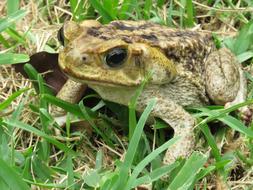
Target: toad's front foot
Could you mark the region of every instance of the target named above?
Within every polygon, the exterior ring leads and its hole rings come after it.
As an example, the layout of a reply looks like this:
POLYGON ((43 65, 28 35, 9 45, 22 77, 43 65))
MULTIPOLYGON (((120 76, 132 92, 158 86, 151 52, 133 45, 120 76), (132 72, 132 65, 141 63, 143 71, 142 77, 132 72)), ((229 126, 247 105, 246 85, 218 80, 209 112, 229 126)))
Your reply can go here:
POLYGON ((179 131, 174 133, 176 134, 173 136, 179 136, 180 138, 178 141, 167 150, 163 160, 163 163, 169 165, 167 164, 171 164, 177 160, 175 159, 182 158, 187 158, 191 154, 193 150, 195 145, 194 140, 195 139, 194 134, 192 129, 188 130, 190 131, 185 131, 189 129, 179 131), (180 133, 182 134, 179 134, 180 133))

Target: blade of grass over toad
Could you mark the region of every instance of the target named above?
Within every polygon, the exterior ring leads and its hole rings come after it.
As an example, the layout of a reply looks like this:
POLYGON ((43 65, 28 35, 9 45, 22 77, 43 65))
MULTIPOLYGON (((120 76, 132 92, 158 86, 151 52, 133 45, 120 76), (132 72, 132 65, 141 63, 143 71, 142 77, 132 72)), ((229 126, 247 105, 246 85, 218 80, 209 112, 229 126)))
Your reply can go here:
POLYGON ((175 137, 165 143, 161 146, 156 149, 142 160, 135 168, 132 173, 132 174, 129 179, 126 186, 125 186, 124 190, 126 190, 134 188, 133 185, 141 171, 153 160, 161 153, 167 149, 177 141, 180 137, 178 136, 179 137, 175 137))
POLYGON ((241 107, 253 102, 253 100, 248 100, 248 101, 241 103, 226 109, 219 111, 215 110, 201 113, 202 116, 208 116, 208 117, 204 119, 195 126, 197 127, 201 126, 204 124, 212 121, 216 119, 217 119, 228 125, 230 127, 248 136, 249 137, 253 138, 253 131, 245 126, 242 122, 231 116, 225 114, 235 110, 239 108, 237 107, 241 107))
POLYGON ((25 10, 19 10, 15 12, 16 13, 11 14, 8 16, 2 19, 0 19, 0 32, 1 32, 12 25, 13 24, 18 20, 24 17, 28 12, 25 10))
POLYGON ((93 0, 89 2, 91 3, 91 4, 94 8, 95 9, 97 10, 102 17, 104 19, 105 23, 109 23, 111 21, 116 19, 105 9, 104 8, 101 3, 97 0, 93 0))
POLYGON ((129 110, 129 138, 130 140, 132 136, 136 126, 136 110, 137 100, 138 98, 141 94, 144 88, 144 87, 147 83, 151 76, 151 73, 149 73, 144 79, 144 80, 141 84, 136 91, 134 95, 131 99, 128 106, 129 110))
POLYGON ((248 137, 253 138, 253 131, 249 128, 248 128, 239 120, 229 115, 227 115, 225 116, 217 119, 219 120, 226 124, 233 129, 248 136, 248 137))
POLYGON ((191 158, 187 159, 185 163, 179 172, 173 180, 169 186, 167 190, 186 189, 188 189, 191 185, 195 179, 195 177, 202 167, 207 160, 207 156, 197 152, 195 152, 189 157, 191 158))
POLYGON ((29 132, 32 133, 36 134, 38 136, 43 138, 57 147, 65 152, 69 154, 76 155, 76 153, 71 149, 66 146, 62 143, 56 140, 52 137, 41 131, 29 125, 19 121, 15 120, 6 120, 5 119, 4 124, 8 125, 12 127, 19 128, 29 132))
POLYGON ((0 178, 8 185, 10 189, 21 190, 29 190, 30 188, 22 179, 17 173, 16 170, 8 165, 5 161, 0 158, 0 169, 1 167, 0 174, 0 178))
POLYGON ((136 152, 141 136, 144 126, 150 114, 156 103, 156 99, 152 99, 147 106, 141 116, 138 122, 134 132, 131 140, 130 141, 129 145, 124 161, 121 166, 120 170, 118 183, 112 188, 113 190, 120 189, 124 189, 124 188, 126 184, 127 180, 126 176, 128 176, 128 172, 130 169, 136 152))
POLYGON ((124 0, 122 4, 121 8, 119 12, 120 12, 119 18, 123 20, 129 18, 129 16, 132 12, 135 6, 137 7, 138 1, 134 0, 124 0))
POLYGON ((0 103, 0 110, 2 110, 9 106, 12 102, 14 100, 23 93, 29 90, 31 88, 26 88, 22 89, 18 91, 15 92, 4 101, 0 103))
POLYGON ((29 61, 29 56, 25 54, 21 54, 7 53, 1 53, 0 56, 0 65, 9 64, 15 64, 29 61))
MULTIPOLYGON (((237 104, 226 109, 219 110, 215 110, 208 112, 204 112, 200 114, 203 116, 210 116, 206 118, 199 123, 194 127, 196 127, 200 126, 203 123, 207 123, 219 118, 223 117, 227 114, 240 108, 241 107, 246 106, 252 104, 253 104, 253 99, 249 99, 251 100, 248 100, 242 103, 237 104)), ((200 110, 202 109, 196 108, 194 109, 200 110)))

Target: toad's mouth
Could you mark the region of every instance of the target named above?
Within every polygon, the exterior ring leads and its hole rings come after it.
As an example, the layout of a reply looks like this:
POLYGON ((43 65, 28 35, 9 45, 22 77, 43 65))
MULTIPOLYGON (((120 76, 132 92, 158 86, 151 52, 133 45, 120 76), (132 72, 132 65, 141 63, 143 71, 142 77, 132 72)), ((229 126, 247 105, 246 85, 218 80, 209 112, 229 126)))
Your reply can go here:
POLYGON ((77 82, 89 85, 93 85, 106 87, 115 87, 126 88, 130 89, 135 88, 141 85, 142 82, 138 83, 130 84, 122 83, 118 81, 117 82, 111 81, 100 79, 99 80, 95 78, 91 77, 92 78, 81 76, 83 77, 79 77, 73 76, 69 73, 66 73, 64 72, 69 78, 77 82))

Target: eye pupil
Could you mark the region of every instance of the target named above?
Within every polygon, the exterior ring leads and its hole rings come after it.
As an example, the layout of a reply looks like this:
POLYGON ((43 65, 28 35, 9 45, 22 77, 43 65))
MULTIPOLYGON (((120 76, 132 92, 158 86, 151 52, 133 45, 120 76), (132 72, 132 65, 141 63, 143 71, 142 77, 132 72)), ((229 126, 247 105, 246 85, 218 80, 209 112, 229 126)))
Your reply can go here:
POLYGON ((119 66, 123 64, 127 56, 127 52, 126 49, 120 48, 116 48, 114 49, 107 54, 105 58, 106 64, 111 67, 115 67, 119 66))

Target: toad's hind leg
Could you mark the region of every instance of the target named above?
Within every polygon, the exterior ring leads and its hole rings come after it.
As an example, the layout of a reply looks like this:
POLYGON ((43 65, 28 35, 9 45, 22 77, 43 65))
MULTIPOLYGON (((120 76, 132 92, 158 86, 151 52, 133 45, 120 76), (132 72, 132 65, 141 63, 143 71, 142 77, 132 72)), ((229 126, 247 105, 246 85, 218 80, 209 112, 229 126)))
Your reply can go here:
POLYGON ((206 73, 205 77, 207 94, 215 104, 229 106, 245 101, 246 97, 246 81, 242 71, 239 64, 240 64, 236 58, 227 48, 222 48, 213 52, 209 55, 207 60, 205 64, 205 69, 206 73))

